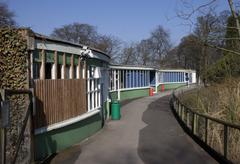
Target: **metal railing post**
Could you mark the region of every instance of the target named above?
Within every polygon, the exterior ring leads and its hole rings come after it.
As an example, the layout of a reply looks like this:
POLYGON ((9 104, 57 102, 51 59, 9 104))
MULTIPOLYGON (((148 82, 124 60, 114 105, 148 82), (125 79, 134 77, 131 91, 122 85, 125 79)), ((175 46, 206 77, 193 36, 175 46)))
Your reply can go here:
POLYGON ((187 117, 186 115, 187 119, 187 127, 191 126, 189 124, 189 111, 187 109, 187 117))
POLYGON ((224 125, 224 156, 227 160, 228 150, 228 126, 226 125, 224 125))
POLYGON ((198 135, 197 131, 198 132, 199 116, 199 115, 196 114, 195 117, 195 129, 194 127, 195 131, 194 134, 198 135))
POLYGON ((208 120, 205 116, 205 142, 207 145, 208 137, 208 120))
POLYGON ((180 108, 181 106, 179 101, 178 101, 177 114, 179 115, 180 108))
POLYGON ((186 107, 182 106, 182 117, 183 123, 185 118, 185 116, 184 118, 185 112, 185 108, 186 107))
POLYGON ((192 119, 192 132, 194 135, 195 129, 195 113, 191 113, 193 114, 192 119))
MULTIPOLYGON (((174 94, 174 97, 177 101, 176 110, 179 118, 180 120, 181 118, 185 125, 187 125, 188 130, 192 132, 193 135, 197 137, 201 140, 212 149, 215 150, 213 146, 212 145, 208 145, 210 137, 209 134, 210 126, 212 122, 217 123, 217 125, 221 125, 224 126, 223 133, 221 133, 221 139, 223 136, 223 147, 221 147, 222 152, 221 150, 220 155, 228 161, 229 161, 229 158, 233 155, 227 150, 230 149, 229 144, 229 128, 232 128, 240 131, 240 125, 229 122, 212 117, 207 114, 199 112, 184 106, 180 100, 174 94), (204 122, 204 126, 201 126, 201 118, 202 118, 204 122), (204 134, 200 133, 201 131, 205 132, 204 134), (204 136, 202 136, 198 134, 202 134, 204 136), (185 120, 187 121, 183 121, 183 120, 185 120)), ((182 90, 177 93, 183 93, 182 90)))

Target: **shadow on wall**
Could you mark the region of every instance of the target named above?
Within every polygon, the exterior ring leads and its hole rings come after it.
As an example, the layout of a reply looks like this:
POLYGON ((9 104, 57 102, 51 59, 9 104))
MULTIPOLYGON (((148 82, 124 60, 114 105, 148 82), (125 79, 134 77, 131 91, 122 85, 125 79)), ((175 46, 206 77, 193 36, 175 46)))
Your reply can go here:
POLYGON ((138 154, 144 163, 156 164, 161 163, 197 163, 201 164, 202 162, 209 163, 205 156, 200 152, 198 152, 198 148, 194 148, 193 144, 190 143, 189 140, 175 119, 171 111, 169 104, 169 96, 164 96, 166 97, 161 98, 156 101, 151 103, 148 108, 143 114, 142 120, 148 125, 140 131, 139 135, 138 154))
MULTIPOLYGON (((39 161, 44 161, 44 163, 49 163, 60 151, 60 154, 64 153, 67 148, 79 143, 86 138, 92 135, 101 129, 101 117, 99 113, 95 115, 81 121, 75 123, 58 129, 53 130, 36 135, 35 136, 35 150, 36 160, 39 161)), ((76 160, 78 156, 75 155, 79 155, 81 151, 78 151, 78 153, 74 154, 74 158, 70 159, 72 162, 76 160)), ((38 100, 39 106, 43 104, 39 101, 38 100)), ((46 117, 42 119, 46 122, 46 117)), ((41 106, 40 109, 42 109, 41 106)))
MULTIPOLYGON (((48 158, 54 157, 56 154, 57 148, 57 144, 55 140, 51 140, 53 139, 48 135, 46 134, 45 137, 36 137, 36 134, 35 137, 34 141, 35 143, 35 161, 43 161, 48 158)), ((38 112, 35 117, 34 120, 35 129, 36 129, 36 125, 39 124, 39 121, 36 120, 42 119, 40 120, 42 128, 47 126, 47 124, 46 116, 43 110, 43 105, 42 101, 37 98, 36 99, 36 105, 38 112)), ((45 135, 43 134, 38 134, 41 135, 45 135)), ((47 132, 43 132, 45 133, 47 132)))

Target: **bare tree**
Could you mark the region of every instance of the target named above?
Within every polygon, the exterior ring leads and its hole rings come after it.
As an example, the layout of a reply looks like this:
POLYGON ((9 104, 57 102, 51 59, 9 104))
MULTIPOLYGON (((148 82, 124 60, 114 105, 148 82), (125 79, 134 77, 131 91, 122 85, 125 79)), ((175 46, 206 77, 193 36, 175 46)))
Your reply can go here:
POLYGON ((171 49, 170 36, 169 32, 162 27, 163 26, 158 26, 156 29, 151 32, 151 37, 150 35, 149 41, 151 45, 150 47, 152 50, 152 59, 155 63, 154 65, 159 67, 162 59, 170 50, 171 49))
POLYGON ((128 46, 123 49, 121 54, 120 63, 126 65, 135 65, 139 63, 136 61, 138 61, 136 49, 136 44, 132 43, 132 44, 128 46))
POLYGON ((170 36, 168 32, 161 26, 157 26, 157 28, 151 32, 150 37, 146 39, 141 40, 139 43, 132 44, 123 49, 121 57, 122 57, 121 63, 126 64, 135 64, 149 66, 160 67, 162 58, 167 55, 171 48, 170 36))
POLYGON ((14 19, 14 15, 15 16, 13 12, 11 10, 10 12, 6 3, 0 2, 0 27, 12 27, 16 25, 16 23, 14 19))
POLYGON ((234 7, 233 2, 232 0, 228 0, 229 5, 232 15, 236 22, 236 27, 238 30, 238 36, 240 39, 240 25, 239 20, 234 7))
MULTIPOLYGON (((218 4, 219 0, 209 0, 197 6, 194 6, 191 1, 187 0, 181 0, 182 8, 176 12, 178 18, 179 18, 188 22, 187 24, 191 26, 192 27, 195 17, 193 17, 197 14, 200 15, 205 16, 210 13, 213 13, 215 9, 218 4)), ((238 30, 238 34, 240 34, 239 21, 237 18, 237 13, 235 8, 234 7, 238 6, 239 8, 239 2, 235 2, 234 4, 233 0, 228 0, 229 7, 233 17, 234 18, 236 23, 235 27, 227 27, 225 21, 225 25, 223 29, 226 30, 227 28, 234 29, 238 30)), ((240 55, 240 53, 236 51, 224 48, 223 43, 222 45, 216 44, 208 43, 203 40, 203 45, 206 45, 204 46, 209 47, 220 50, 220 51, 232 53, 236 55, 240 55)), ((225 38, 224 35, 219 35, 216 37, 217 36, 208 39, 222 41, 222 43, 229 39, 238 40, 240 39, 240 37, 232 38, 225 38)), ((229 15, 229 12, 222 12, 223 15, 226 19, 226 15, 230 16, 229 15)), ((218 19, 218 22, 221 22, 221 19, 218 19)), ((225 33, 225 31, 222 30, 223 33, 225 33)), ((224 21, 226 20, 225 18, 224 21)))
POLYGON ((181 42, 178 47, 177 51, 178 61, 178 66, 182 68, 189 69, 193 69, 197 71, 197 74, 199 74, 201 68, 202 46, 200 43, 198 37, 193 34, 191 34, 187 36, 183 38, 182 38, 181 42))
POLYGON ((191 31, 192 29, 193 25, 194 27, 195 18, 200 15, 204 15, 210 13, 215 10, 215 9, 217 5, 219 0, 209 0, 199 4, 200 5, 193 5, 193 2, 190 0, 180 0, 180 5, 179 3, 180 8, 177 8, 176 11, 176 17, 181 19, 185 21, 184 22, 183 24, 189 26, 191 31))
POLYGON ((114 63, 118 63, 119 61, 120 53, 122 46, 122 42, 119 38, 109 35, 111 36, 103 35, 102 36, 98 36, 97 42, 95 46, 95 48, 99 49, 108 54, 111 56, 111 62, 114 63))
MULTIPOLYGON (((236 7, 236 2, 234 5, 233 0, 228 0, 229 7, 232 14, 232 18, 236 21, 231 26, 227 22, 230 15, 229 12, 223 11, 218 17, 214 12, 218 2, 218 0, 213 0, 205 1, 205 4, 201 4, 198 6, 193 6, 191 2, 187 0, 182 0, 183 8, 181 12, 177 12, 177 16, 183 20, 193 23, 196 15, 201 15, 197 17, 197 22, 195 26, 194 34, 198 37, 201 48, 201 55, 200 62, 201 60, 200 68, 201 66, 200 73, 203 75, 202 78, 205 82, 205 77, 204 77, 210 68, 208 67, 212 65, 222 58, 223 54, 233 54, 239 56, 239 48, 230 48, 231 46, 225 44, 234 43, 240 40, 240 37, 239 19, 237 15, 235 7, 236 7), (227 31, 234 32, 235 29, 239 35, 232 35, 227 34, 227 31), (229 36, 234 36, 230 38, 229 36)), ((231 61, 227 59, 223 59, 227 61, 231 61)), ((233 61, 235 60, 230 60, 233 61)), ((220 63, 222 62, 217 62, 220 63)))
POLYGON ((149 39, 145 40, 143 40, 138 44, 136 45, 136 49, 138 58, 136 59, 138 59, 138 63, 139 65, 150 66, 152 65, 152 61, 151 54, 152 54, 151 43, 149 39))
POLYGON ((51 35, 53 37, 59 39, 67 40, 76 43, 84 44, 98 49, 110 55, 111 57, 111 62, 116 63, 118 59, 121 46, 122 42, 117 38, 113 36, 107 35, 102 35, 98 33, 96 27, 93 26, 88 24, 72 23, 73 24, 64 25, 63 27, 59 28, 55 28, 51 35))
POLYGON ((173 68, 171 69, 176 68, 176 69, 179 68, 183 68, 182 64, 181 66, 181 61, 182 61, 178 53, 178 49, 179 47, 177 46, 173 48, 168 52, 168 54, 166 56, 165 55, 161 61, 160 67, 166 69, 173 68))
POLYGON ((51 36, 58 39, 61 39, 69 41, 76 43, 85 44, 90 46, 94 46, 96 43, 96 42, 98 35, 96 28, 97 27, 92 26, 88 24, 73 23, 71 24, 65 25, 59 28, 55 28, 52 33, 51 36))

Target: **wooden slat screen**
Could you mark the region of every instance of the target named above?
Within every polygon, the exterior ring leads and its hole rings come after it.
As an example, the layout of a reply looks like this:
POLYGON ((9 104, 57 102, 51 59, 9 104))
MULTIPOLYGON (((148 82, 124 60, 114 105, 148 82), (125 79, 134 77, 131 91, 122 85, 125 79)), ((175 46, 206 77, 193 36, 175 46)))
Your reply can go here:
POLYGON ((35 124, 35 128, 45 127, 45 126, 60 122, 81 115, 87 111, 86 98, 86 84, 85 79, 58 79, 56 80, 35 80, 36 107, 37 107, 36 111, 36 115, 34 116, 35 124))

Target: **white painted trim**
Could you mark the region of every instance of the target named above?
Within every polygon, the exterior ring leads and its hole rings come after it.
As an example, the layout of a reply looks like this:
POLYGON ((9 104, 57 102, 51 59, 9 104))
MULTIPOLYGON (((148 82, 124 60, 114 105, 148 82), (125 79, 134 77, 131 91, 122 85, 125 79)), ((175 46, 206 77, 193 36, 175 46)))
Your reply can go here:
POLYGON ((163 84, 185 84, 187 82, 162 82, 158 83, 158 85, 163 84))
POLYGON ((156 70, 159 72, 188 72, 192 73, 193 72, 197 72, 195 70, 191 70, 187 69, 183 70, 185 69, 181 69, 177 70, 179 69, 174 70, 168 69, 170 70, 156 70))
POLYGON ((120 74, 120 70, 118 70, 118 91, 119 89, 118 94, 118 100, 120 100, 120 78, 121 80, 120 74))
POLYGON ((112 69, 117 69, 132 70, 154 70, 156 69, 152 68, 147 67, 149 68, 145 67, 131 66, 116 66, 110 65, 109 67, 112 69))
POLYGON ((56 123, 48 126, 36 129, 34 133, 35 133, 35 135, 41 134, 47 132, 57 129, 70 125, 85 119, 94 115, 100 112, 100 110, 93 110, 91 111, 76 117, 66 120, 65 120, 61 122, 56 123))
MULTIPOLYGON (((146 86, 148 87, 142 87, 128 88, 123 88, 119 90, 121 91, 134 90, 143 89, 150 88, 150 86, 146 86)), ((109 91, 110 93, 113 92, 118 92, 118 90, 113 90, 109 91)), ((154 86, 155 86, 155 85, 154 84, 154 86)))

